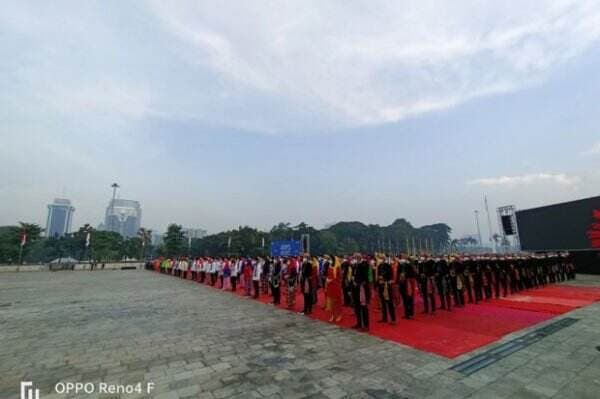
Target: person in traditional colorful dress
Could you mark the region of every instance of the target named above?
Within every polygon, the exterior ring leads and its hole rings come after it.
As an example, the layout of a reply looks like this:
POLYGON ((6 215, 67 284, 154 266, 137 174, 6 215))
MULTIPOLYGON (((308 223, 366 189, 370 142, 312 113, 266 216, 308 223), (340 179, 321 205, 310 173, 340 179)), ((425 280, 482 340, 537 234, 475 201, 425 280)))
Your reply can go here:
POLYGON ((295 306, 296 300, 296 284, 298 275, 298 271, 297 260, 293 258, 288 260, 287 266, 286 279, 287 297, 286 295, 287 303, 287 308, 293 310, 295 306))
POLYGON ((342 317, 341 311, 342 307, 342 288, 340 271, 336 270, 332 267, 328 267, 325 283, 326 311, 330 312, 329 322, 340 322, 342 317))

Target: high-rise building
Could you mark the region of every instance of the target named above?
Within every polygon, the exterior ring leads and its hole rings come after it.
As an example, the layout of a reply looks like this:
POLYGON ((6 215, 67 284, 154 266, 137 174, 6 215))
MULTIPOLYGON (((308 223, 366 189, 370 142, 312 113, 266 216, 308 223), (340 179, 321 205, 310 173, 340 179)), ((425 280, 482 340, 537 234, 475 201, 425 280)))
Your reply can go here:
POLYGON ((62 236, 71 232, 72 221, 75 208, 71 204, 70 200, 65 199, 56 198, 53 203, 48 205, 48 213, 46 227, 46 237, 57 237, 62 236))
POLYGON ((105 230, 117 232, 123 236, 128 238, 137 236, 141 223, 141 210, 140 203, 137 201, 122 199, 115 199, 110 201, 106 210, 104 226, 105 230))

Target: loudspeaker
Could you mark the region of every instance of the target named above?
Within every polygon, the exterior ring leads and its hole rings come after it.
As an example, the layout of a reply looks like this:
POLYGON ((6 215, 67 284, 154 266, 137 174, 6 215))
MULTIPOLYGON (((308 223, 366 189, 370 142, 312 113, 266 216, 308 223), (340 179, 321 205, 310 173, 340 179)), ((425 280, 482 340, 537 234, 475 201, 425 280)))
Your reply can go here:
POLYGON ((502 226, 504 234, 505 235, 510 236, 515 234, 514 228, 511 215, 504 215, 502 216, 501 217, 502 226))

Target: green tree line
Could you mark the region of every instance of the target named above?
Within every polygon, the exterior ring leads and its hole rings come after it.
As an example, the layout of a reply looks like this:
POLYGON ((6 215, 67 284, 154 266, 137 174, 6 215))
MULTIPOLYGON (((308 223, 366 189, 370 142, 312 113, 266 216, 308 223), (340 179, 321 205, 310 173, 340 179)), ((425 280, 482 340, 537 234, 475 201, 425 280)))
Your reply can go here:
POLYGON ((73 258, 80 261, 89 261, 102 262, 126 259, 137 259, 155 256, 217 256, 240 255, 257 256, 270 254, 270 242, 280 240, 299 240, 303 234, 309 234, 311 253, 315 255, 328 254, 340 254, 384 252, 399 253, 426 251, 438 253, 444 251, 450 243, 451 228, 447 224, 440 223, 416 228, 404 219, 398 219, 388 226, 372 224, 367 225, 360 222, 340 222, 323 229, 317 229, 304 223, 293 226, 289 223, 280 223, 274 226, 268 231, 263 231, 247 226, 214 234, 198 239, 188 239, 181 225, 173 224, 169 225, 162 244, 155 248, 150 245, 151 230, 141 229, 140 237, 126 238, 115 232, 94 230, 88 225, 82 226, 78 231, 61 237, 42 237, 42 230, 38 225, 22 223, 18 226, 0 226, 0 263, 17 263, 21 248, 20 244, 23 231, 27 232, 27 243, 22 249, 22 260, 27 263, 45 263, 58 259, 73 258), (86 246, 87 231, 91 231, 91 245, 86 246))
POLYGON ((211 235, 198 239, 188 240, 181 225, 171 224, 168 228, 162 245, 157 248, 156 254, 160 256, 214 256, 245 255, 254 256, 267 255, 270 251, 270 242, 278 240, 299 240, 303 234, 309 234, 311 253, 315 255, 328 254, 350 254, 356 252, 372 253, 377 252, 403 252, 426 251, 439 253, 446 250, 450 242, 451 229, 448 225, 441 223, 416 228, 404 219, 398 219, 386 227, 372 224, 368 225, 358 222, 340 222, 323 229, 317 229, 304 223, 293 226, 289 223, 280 223, 272 227, 270 231, 262 231, 251 227, 241 226, 236 229, 211 235))
POLYGON ((122 237, 119 233, 113 232, 96 230, 87 225, 82 226, 78 231, 59 237, 42 237, 42 229, 37 224, 20 223, 20 226, 0 226, 0 263, 9 264, 14 264, 18 263, 20 251, 23 263, 33 264, 50 262, 56 259, 72 258, 81 261, 103 262, 126 259, 138 259, 151 253, 150 238, 151 231, 142 229, 139 237, 129 238, 122 237), (21 242, 24 231, 28 237, 26 243, 21 249, 21 242), (86 238, 89 230, 90 234, 90 245, 86 247, 86 238), (142 246, 142 236, 147 244, 142 246))

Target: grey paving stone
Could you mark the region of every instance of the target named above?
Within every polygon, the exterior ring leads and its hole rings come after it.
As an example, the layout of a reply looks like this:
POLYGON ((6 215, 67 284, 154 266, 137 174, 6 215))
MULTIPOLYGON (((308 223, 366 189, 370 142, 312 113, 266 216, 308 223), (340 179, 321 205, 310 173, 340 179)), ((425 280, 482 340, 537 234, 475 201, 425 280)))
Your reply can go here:
MULTIPOLYGON (((3 273, 0 283, 0 303, 11 302, 13 306, 0 308, 0 398, 18 398, 19 383, 26 378, 34 382, 45 397, 66 398, 52 393, 55 382, 68 380, 102 381, 120 383, 155 382, 154 398, 206 398, 211 399, 246 398, 425 398, 596 398, 600 396, 600 352, 595 350, 600 324, 600 303, 569 313, 581 321, 468 377, 449 369, 453 364, 471 357, 473 353, 451 360, 315 321, 193 283, 149 272, 3 273)), ((600 286, 600 279, 584 279, 583 284, 600 286)), ((517 338, 523 331, 510 335, 517 338)))

